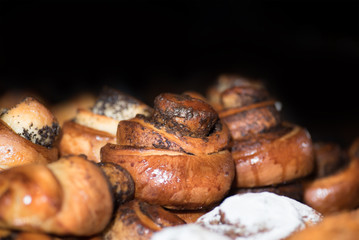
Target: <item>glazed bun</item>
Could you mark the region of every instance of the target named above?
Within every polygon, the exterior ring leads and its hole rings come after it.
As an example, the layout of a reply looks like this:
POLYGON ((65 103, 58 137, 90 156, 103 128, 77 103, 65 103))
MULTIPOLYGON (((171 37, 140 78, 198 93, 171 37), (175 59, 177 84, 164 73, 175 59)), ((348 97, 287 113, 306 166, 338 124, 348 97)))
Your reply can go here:
POLYGON ((154 112, 152 116, 146 117, 141 114, 129 120, 121 121, 118 126, 117 137, 117 144, 106 144, 101 150, 101 161, 106 162, 115 162, 128 170, 134 179, 136 188, 135 197, 147 202, 164 206, 170 209, 197 209, 206 208, 220 201, 229 192, 234 176, 234 164, 230 153, 227 149, 229 142, 229 131, 221 122, 212 107, 199 99, 184 95, 179 95, 166 93, 158 96, 155 101, 154 112))
POLYGON ((252 187, 269 186, 274 184, 278 184, 291 181, 309 175, 312 171, 314 167, 312 143, 311 138, 307 130, 297 125, 285 124, 274 131, 265 132, 251 137, 235 141, 232 148, 232 155, 236 165, 237 176, 236 183, 236 187, 252 187))
POLYGON ((259 188, 293 182, 307 176, 313 171, 314 165, 312 140, 310 134, 305 128, 298 125, 286 122, 281 119, 281 104, 270 95, 262 82, 230 75, 221 75, 216 84, 209 89, 208 96, 212 105, 216 106, 221 120, 230 130, 231 142, 231 152, 236 168, 235 188, 259 188))

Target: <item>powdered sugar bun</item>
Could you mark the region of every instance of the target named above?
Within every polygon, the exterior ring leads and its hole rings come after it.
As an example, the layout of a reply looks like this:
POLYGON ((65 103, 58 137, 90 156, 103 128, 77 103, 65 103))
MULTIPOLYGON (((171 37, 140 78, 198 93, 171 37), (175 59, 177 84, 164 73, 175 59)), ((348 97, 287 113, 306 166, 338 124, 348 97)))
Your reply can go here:
POLYGON ((210 212, 199 218, 196 223, 210 230, 220 234, 225 235, 237 240, 245 239, 249 240, 254 239, 276 240, 285 238, 297 231, 304 229, 306 226, 315 224, 321 221, 322 218, 320 214, 311 208, 301 203, 287 197, 281 196, 267 192, 261 193, 252 193, 240 194, 229 197, 219 206, 210 212))

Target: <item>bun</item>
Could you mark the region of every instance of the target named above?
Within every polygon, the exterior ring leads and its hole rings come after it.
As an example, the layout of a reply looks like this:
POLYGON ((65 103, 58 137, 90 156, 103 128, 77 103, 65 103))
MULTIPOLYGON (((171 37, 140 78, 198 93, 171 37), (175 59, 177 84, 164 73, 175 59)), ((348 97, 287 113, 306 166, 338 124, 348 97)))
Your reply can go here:
POLYGON ((284 239, 293 233, 309 226, 317 224, 322 220, 322 216, 318 212, 307 206, 290 198, 266 192, 260 193, 250 193, 234 195, 225 199, 220 205, 198 219, 196 223, 210 230, 230 237, 233 239, 243 238, 254 239, 284 239))
POLYGON ((235 195, 226 198, 221 204, 202 216, 194 223, 180 226, 168 227, 153 235, 153 239, 174 239, 178 240, 195 239, 285 239, 292 234, 309 226, 317 224, 322 220, 322 216, 314 210, 307 206, 289 198, 271 193, 265 192, 261 193, 251 193, 235 195))
POLYGON ((110 142, 115 143, 115 136, 106 132, 84 126, 73 121, 66 121, 63 125, 62 129, 63 133, 59 146, 60 154, 61 156, 82 154, 86 155, 88 159, 96 162, 100 162, 100 150, 105 144, 110 142))
POLYGON ((100 149, 107 143, 115 143, 117 127, 118 124, 121 120, 133 117, 138 113, 149 114, 151 108, 134 98, 117 90, 109 88, 104 88, 94 105, 91 109, 79 109, 74 119, 70 121, 66 121, 63 125, 63 135, 60 144, 60 154, 63 156, 70 154, 85 154, 91 161, 100 162, 100 149))
POLYGON ((262 82, 255 80, 250 80, 242 76, 233 74, 223 74, 218 77, 218 78, 215 84, 208 88, 207 93, 207 94, 209 101, 214 108, 218 111, 222 110, 223 109, 223 105, 221 97, 222 93, 226 90, 235 87, 252 87, 257 89, 261 89, 264 87, 262 83, 262 82))
POLYGON ((359 206, 359 181, 357 178, 357 174, 359 171, 359 159, 356 155, 358 145, 356 139, 352 144, 347 152, 343 151, 338 144, 321 142, 315 144, 316 168, 316 173, 312 179, 308 179, 304 187, 304 202, 323 214, 327 215, 346 210, 351 210, 359 206))
POLYGON ((90 236, 98 233, 102 231, 110 221, 113 210, 113 197, 110 189, 110 185, 102 170, 92 162, 80 156, 68 156, 47 165, 41 164, 32 164, 11 168, 0 173, 0 227, 3 228, 32 232, 37 231, 61 235, 90 236))
POLYGON ((309 182, 305 185, 304 192, 304 202, 318 211, 326 215, 340 211, 353 209, 359 206, 359 181, 358 177, 359 167, 359 158, 354 158, 346 168, 332 175, 309 182))
POLYGON ((301 231, 294 234, 287 239, 289 240, 309 240, 313 239, 320 240, 334 239, 349 240, 353 240, 358 238, 359 232, 359 210, 354 210, 356 211, 338 213, 331 216, 324 217, 322 222, 316 225, 307 228, 301 231))
POLYGON ((139 240, 149 240, 154 232, 160 231, 162 229, 169 226, 173 226, 185 224, 185 222, 174 214, 167 211, 161 207, 156 205, 151 205, 147 203, 142 201, 135 200, 126 203, 120 206, 117 211, 113 222, 109 228, 105 231, 104 236, 105 239, 115 239, 120 240, 124 239, 139 240))
POLYGON ((295 180, 306 176, 312 172, 314 165, 312 140, 307 130, 294 124, 283 122, 280 117, 280 107, 277 101, 271 98, 264 85, 257 81, 253 81, 235 76, 223 75, 219 79, 216 85, 209 89, 209 99, 212 99, 211 103, 217 106, 220 118, 229 128, 232 141, 231 148, 232 155, 236 168, 236 174, 235 187, 240 188, 245 188, 260 187, 274 185, 295 180))
POLYGON ((29 140, 34 143, 48 148, 52 146, 56 138, 59 133, 59 126, 57 121, 53 114, 43 105, 39 102, 33 98, 28 97, 14 107, 2 113, 0 118, 15 132, 19 135, 29 140))
POLYGON ((27 98, 9 110, 4 110, 0 117, 0 144, 2 147, 0 157, 0 169, 4 169, 15 166, 30 163, 48 163, 57 160, 58 150, 55 143, 60 132, 60 128, 55 117, 52 114, 47 108, 35 99, 31 98, 27 98))
POLYGON ((229 190, 234 176, 234 170, 233 161, 227 148, 229 137, 228 129, 220 122, 214 110, 204 102, 186 95, 162 94, 156 98, 154 114, 149 118, 139 115, 132 119, 119 122, 117 136, 117 144, 108 144, 101 149, 101 159, 105 162, 111 161, 117 163, 129 171, 135 181, 136 188, 135 197, 150 203, 177 209, 195 209, 207 207, 221 200, 229 190))
POLYGON ((232 155, 236 165, 237 176, 236 187, 251 187, 266 186, 286 182, 306 176, 312 172, 314 166, 311 139, 309 133, 303 128, 297 125, 283 124, 280 129, 259 134, 250 138, 234 141, 232 149, 232 155))

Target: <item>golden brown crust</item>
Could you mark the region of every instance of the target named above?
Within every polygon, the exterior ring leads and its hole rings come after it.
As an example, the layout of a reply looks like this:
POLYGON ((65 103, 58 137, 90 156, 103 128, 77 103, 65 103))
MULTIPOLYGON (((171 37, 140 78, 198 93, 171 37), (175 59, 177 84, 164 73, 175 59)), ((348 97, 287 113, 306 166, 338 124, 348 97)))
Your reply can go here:
POLYGON ((101 150, 102 161, 112 161, 122 166, 129 171, 136 183, 135 197, 148 202, 165 206, 169 208, 186 209, 196 209, 209 206, 221 200, 229 190, 234 176, 234 170, 233 161, 230 154, 227 150, 209 155, 191 155, 170 150, 137 148, 111 144, 107 144, 101 150))
POLYGON ((96 114, 90 110, 88 109, 78 109, 76 116, 73 121, 79 124, 99 131, 106 132, 112 135, 116 135, 117 126, 119 122, 119 120, 114 119, 110 117, 104 115, 96 114))
POLYGON ((359 233, 359 210, 349 212, 344 212, 330 216, 324 217, 323 221, 316 225, 307 228, 301 231, 294 234, 287 239, 289 240, 313 240, 311 239, 320 240, 336 239, 345 240, 353 240, 358 239, 359 233))
POLYGON ((0 227, 25 231, 36 231, 64 235, 89 236, 101 232, 109 222, 113 211, 113 200, 108 181, 100 168, 92 162, 87 160, 82 157, 72 156, 73 157, 63 158, 48 165, 38 164, 26 165, 12 168, 0 173, 0 227))
POLYGON ((241 107, 230 108, 222 111, 220 111, 219 115, 222 120, 228 127, 231 133, 233 139, 239 139, 246 136, 250 134, 257 134, 263 131, 268 130, 276 126, 280 123, 280 119, 279 114, 275 106, 275 101, 270 100, 241 107))
POLYGON ((289 125, 275 131, 264 133, 245 139, 234 141, 232 149, 232 154, 236 167, 236 187, 245 187, 266 186, 292 180, 298 178, 308 175, 312 171, 314 166, 313 161, 313 148, 310 136, 306 129, 296 126, 289 125))
POLYGON ((96 162, 100 162, 100 149, 107 143, 115 143, 115 136, 112 135, 106 132, 101 131, 81 125, 72 121, 67 121, 63 124, 62 133, 62 137, 59 145, 60 155, 65 156, 71 154, 75 155, 84 154, 86 155, 88 159, 96 162))
POLYGON ((352 209, 359 206, 359 180, 358 176, 359 168, 359 158, 353 158, 348 166, 340 171, 334 174, 309 182, 305 185, 304 198, 304 202, 321 213, 325 215, 331 214, 339 211, 348 210, 352 209))
POLYGON ((55 147, 49 148, 33 143, 17 134, 5 123, 1 119, 0 122, 0 170, 9 168, 15 166, 32 163, 49 163, 57 160, 58 156, 58 149, 55 147))
POLYGON ((165 227, 178 225, 185 224, 185 222, 174 214, 165 210, 161 207, 157 205, 151 205, 145 202, 136 200, 129 202, 122 205, 118 209, 114 220, 110 227, 105 231, 104 236, 105 239, 115 239, 120 240, 124 239, 143 240, 149 240, 154 232, 161 230, 165 227))

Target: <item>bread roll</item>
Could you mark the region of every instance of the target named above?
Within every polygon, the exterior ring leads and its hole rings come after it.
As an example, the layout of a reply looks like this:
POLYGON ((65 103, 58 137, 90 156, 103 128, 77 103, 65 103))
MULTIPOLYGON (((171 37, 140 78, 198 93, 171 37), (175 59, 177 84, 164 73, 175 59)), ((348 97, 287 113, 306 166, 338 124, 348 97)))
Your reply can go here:
POLYGON ((90 236, 99 233, 104 230, 111 218, 113 211, 113 196, 111 191, 109 182, 100 168, 93 163, 80 156, 72 156, 70 157, 65 157, 47 165, 43 164, 31 164, 11 168, 0 173, 0 227, 10 229, 25 231, 50 233, 59 235, 90 236))
POLYGON ((116 139, 117 125, 122 120, 134 117, 139 113, 147 115, 152 111, 150 107, 135 98, 112 88, 104 88, 93 107, 89 109, 78 109, 75 119, 66 121, 65 122, 62 127, 63 133, 60 143, 60 153, 62 157, 69 154, 85 154, 91 161, 100 162, 100 149, 107 143, 115 143, 116 139))
POLYGON ((31 163, 48 163, 57 160, 58 156, 57 142, 58 136, 60 132, 60 128, 56 119, 50 111, 42 104, 35 99, 30 97, 24 99, 24 100, 12 108, 4 110, 0 116, 0 169, 6 169, 10 167, 31 163))
POLYGON ((155 110, 153 116, 148 117, 140 116, 119 123, 117 134, 117 144, 108 144, 101 149, 101 159, 105 162, 115 162, 128 170, 134 179, 136 188, 135 197, 150 203, 177 209, 197 209, 207 207, 220 201, 228 192, 232 183, 234 175, 234 166, 231 155, 227 149, 229 137, 228 129, 220 122, 214 110, 206 103, 198 99, 192 98, 187 95, 161 94, 155 99, 155 110))

